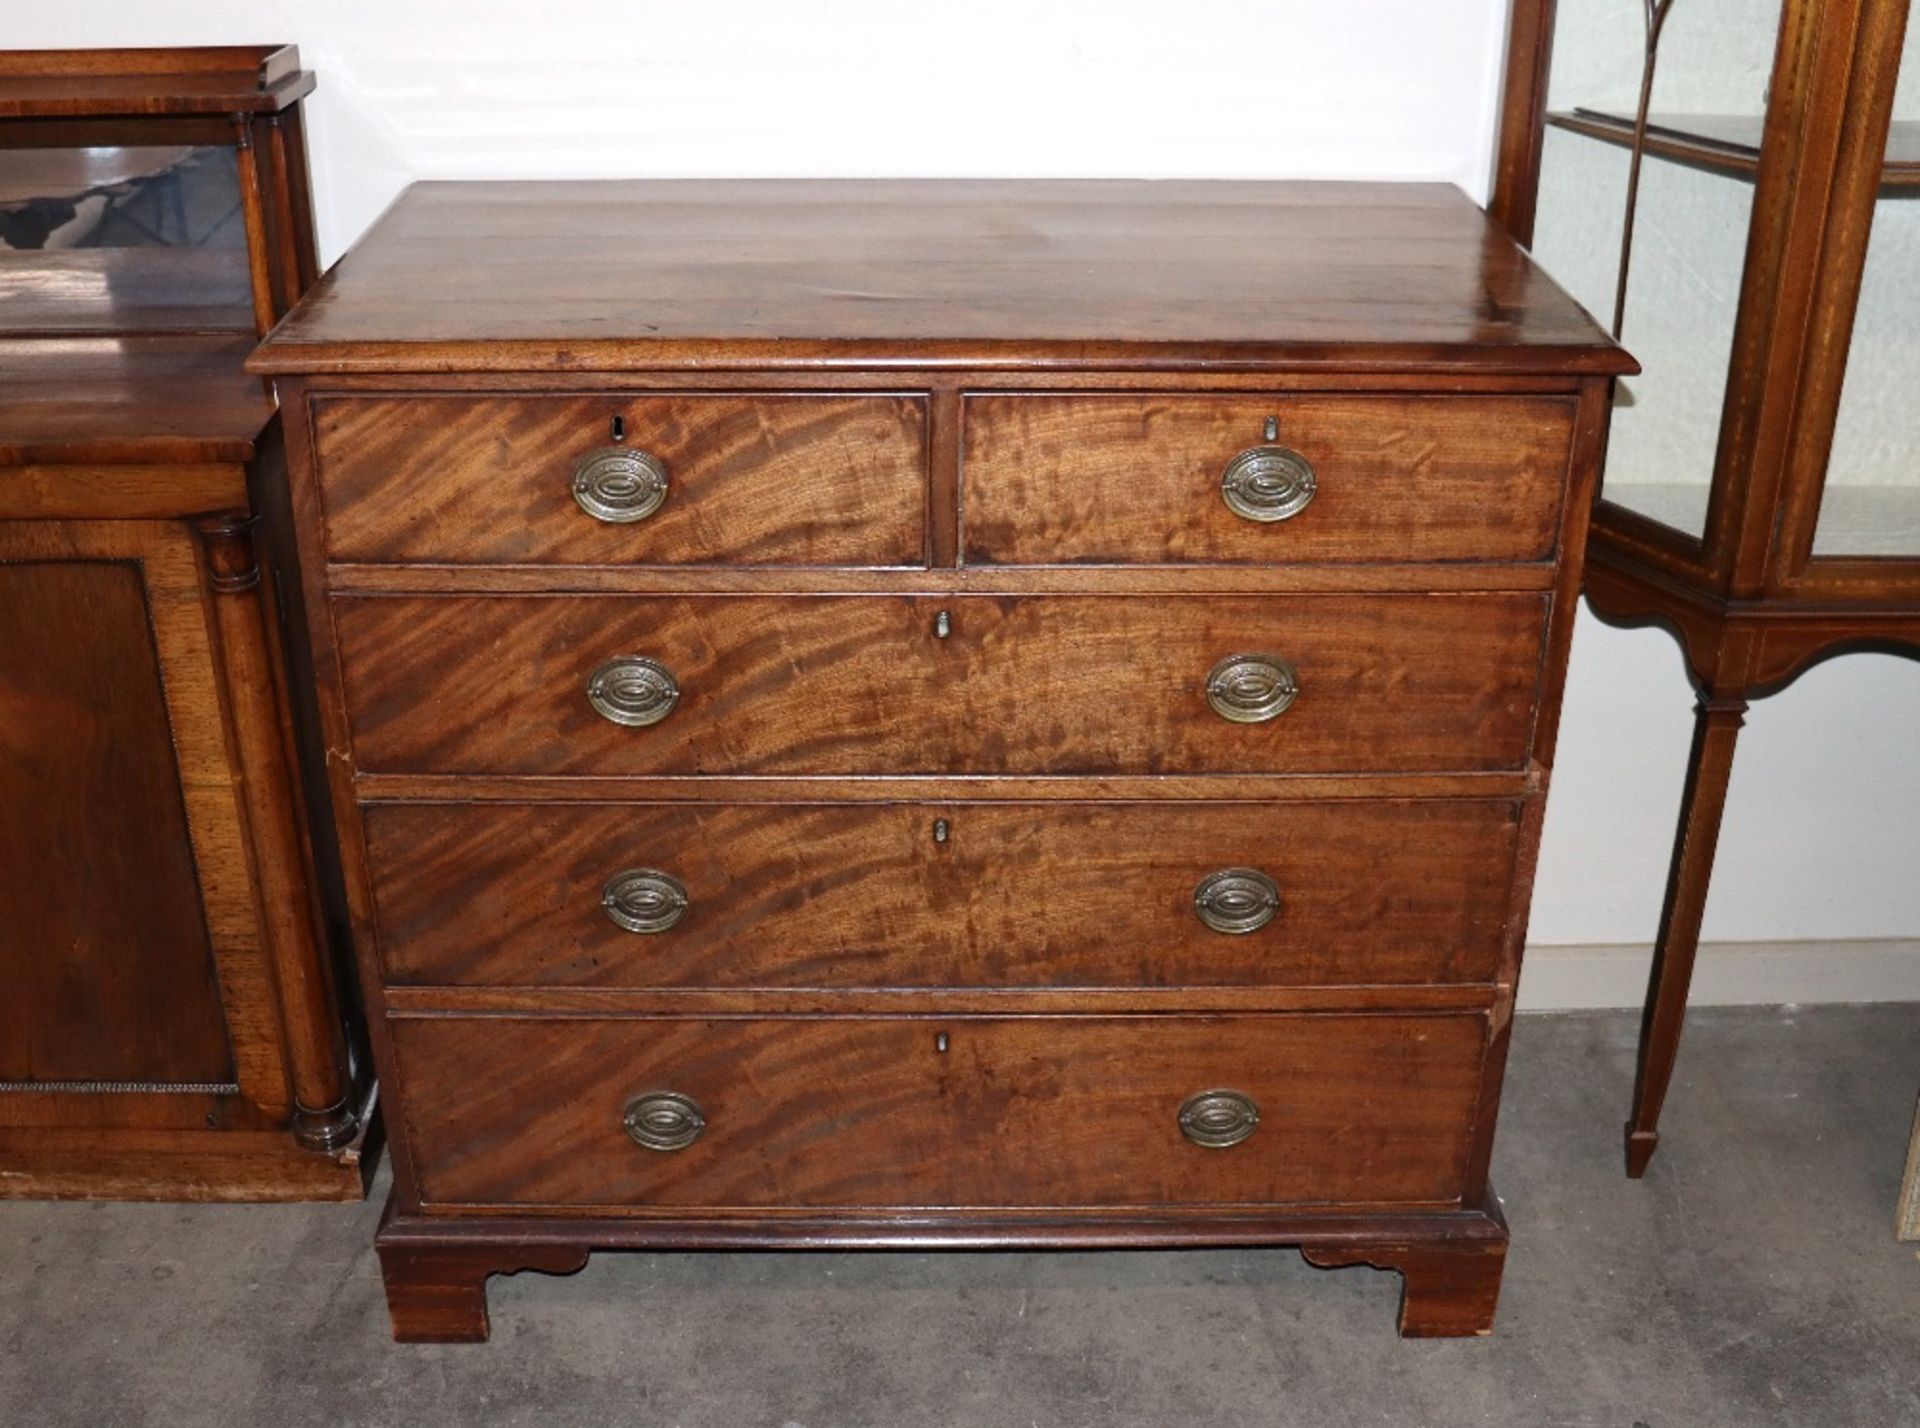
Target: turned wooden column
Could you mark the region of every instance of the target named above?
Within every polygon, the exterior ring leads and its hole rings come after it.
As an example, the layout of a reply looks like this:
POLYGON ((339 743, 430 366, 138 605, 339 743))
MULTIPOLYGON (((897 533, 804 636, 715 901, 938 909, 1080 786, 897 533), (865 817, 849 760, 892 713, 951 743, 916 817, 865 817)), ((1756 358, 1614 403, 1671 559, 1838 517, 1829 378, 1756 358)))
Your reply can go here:
POLYGON ((278 316, 270 251, 269 221, 263 197, 264 181, 256 145, 256 123, 250 114, 236 114, 232 118, 246 242, 249 258, 250 289, 257 329, 263 335, 271 329, 278 316))
POLYGON ((1696 724, 1669 881, 1654 954, 1640 1040, 1635 1090, 1626 1133, 1627 1173, 1634 1178, 1642 1177, 1658 1144, 1657 1123, 1675 1063, 1729 783, 1736 740, 1748 707, 1745 699, 1702 697, 1696 707, 1696 724))
POLYGON ((276 693, 281 686, 269 646, 252 537, 253 516, 230 511, 195 521, 212 584, 224 704, 229 716, 242 813, 257 872, 257 898, 286 1041, 293 1098, 292 1130, 299 1143, 313 1150, 328 1151, 350 1142, 358 1129, 343 1025, 335 1012, 335 990, 297 828, 304 826, 301 800, 283 736, 283 722, 276 693))

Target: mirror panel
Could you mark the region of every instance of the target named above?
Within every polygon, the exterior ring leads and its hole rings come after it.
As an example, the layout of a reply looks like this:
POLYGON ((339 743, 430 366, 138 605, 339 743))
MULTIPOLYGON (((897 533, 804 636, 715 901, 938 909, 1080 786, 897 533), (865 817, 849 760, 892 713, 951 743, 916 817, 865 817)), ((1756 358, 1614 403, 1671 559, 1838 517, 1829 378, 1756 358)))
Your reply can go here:
POLYGON ((253 325, 244 216, 235 150, 213 145, 88 144, 0 147, 0 332, 252 331, 253 325))

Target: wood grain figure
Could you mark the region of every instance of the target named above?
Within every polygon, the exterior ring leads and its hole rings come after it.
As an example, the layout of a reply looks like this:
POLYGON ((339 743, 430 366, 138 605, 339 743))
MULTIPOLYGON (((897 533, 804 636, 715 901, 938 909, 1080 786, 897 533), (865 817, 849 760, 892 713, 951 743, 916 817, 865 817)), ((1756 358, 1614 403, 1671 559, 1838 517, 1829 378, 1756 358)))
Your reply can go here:
POLYGON ((1522 768, 1528 756, 1546 603, 1536 595, 1356 597, 830 597, 338 597, 332 606, 347 690, 355 706, 357 764, 366 771, 480 774, 1152 774, 1213 771, 1362 772, 1522 768), (1278 657, 1298 673, 1294 704, 1264 724, 1233 723, 1208 704, 1208 678, 1221 663, 1245 655, 1278 657), (633 656, 658 662, 678 684, 678 703, 662 721, 639 729, 610 722, 588 701, 588 683, 605 663, 633 656))
POLYGON ((324 487, 330 552, 336 560, 377 562, 908 566, 923 560, 926 474, 926 401, 918 397, 753 395, 633 397, 609 394, 536 400, 451 397, 321 403, 313 416, 324 487), (667 469, 667 496, 654 514, 628 523, 585 519, 574 495, 574 469, 595 451, 625 449, 655 456, 667 469), (421 430, 444 431, 445 443, 422 444, 421 430))
POLYGON ((1345 802, 1168 803, 596 804, 380 803, 363 808, 387 976, 393 984, 618 987, 1149 987, 1491 982, 1497 972, 1518 823, 1512 802, 1364 800, 1345 802), (1280 902, 1269 923, 1243 934, 1215 931, 1196 913, 1196 894, 1210 876, 1248 866, 1275 880, 1280 902), (609 882, 633 868, 661 870, 681 883, 689 902, 672 928, 636 934, 611 919, 603 902, 609 882))

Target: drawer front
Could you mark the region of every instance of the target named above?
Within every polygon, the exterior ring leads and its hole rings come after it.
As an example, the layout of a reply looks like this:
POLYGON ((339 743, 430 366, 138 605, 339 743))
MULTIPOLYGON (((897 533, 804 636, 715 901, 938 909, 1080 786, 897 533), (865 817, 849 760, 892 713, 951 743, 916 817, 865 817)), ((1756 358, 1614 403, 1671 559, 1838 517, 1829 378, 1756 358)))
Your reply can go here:
POLYGON ((363 810, 382 952, 390 979, 398 983, 658 987, 1114 987, 1402 984, 1491 980, 1498 964, 1515 840, 1514 804, 1494 801, 1354 801, 1244 804, 839 804, 835 805, 373 804, 363 810), (1248 871, 1270 879, 1279 897, 1275 906, 1248 871), (673 905, 648 916, 661 896, 673 905))
POLYGON ((333 607, 361 771, 520 774, 1148 774, 1184 772, 1514 770, 1527 759, 1547 600, 1541 594, 1245 597, 628 597, 622 596, 336 597, 333 607), (594 707, 590 685, 615 717, 659 720, 629 728, 594 707), (1285 702, 1289 677, 1297 692, 1282 713, 1253 723, 1285 702))
POLYGON ((926 404, 914 395, 605 395, 546 397, 333 398, 315 401, 312 414, 331 559, 348 562, 441 562, 905 566, 922 563, 925 524, 926 404), (620 443, 612 440, 616 418, 624 427, 620 443), (597 452, 608 459, 583 472, 597 452))
POLYGON ((1319 561, 1544 560, 1555 548, 1571 448, 1573 408, 1565 399, 1500 398, 1005 395, 970 398, 965 414, 964 548, 969 564, 1256 564, 1319 561), (1237 457, 1277 447, 1305 463, 1255 454, 1235 467, 1237 513, 1222 484, 1237 457))
MULTIPOLYGON (((769 1020, 428 1018, 393 1023, 408 1133, 423 1200, 430 1204, 571 1207, 1008 1207, 1206 1204, 1450 1204, 1460 1197, 1486 1039, 1481 1013, 1142 1018, 782 1019, 769 1020), (1250 1099, 1256 1118, 1248 1137, 1229 1146, 1198 1145, 1181 1129, 1188 1098, 1223 1090, 1250 1099)), ((1221 1140, 1247 1128, 1241 1101, 1201 1104, 1194 1133, 1221 1140)))

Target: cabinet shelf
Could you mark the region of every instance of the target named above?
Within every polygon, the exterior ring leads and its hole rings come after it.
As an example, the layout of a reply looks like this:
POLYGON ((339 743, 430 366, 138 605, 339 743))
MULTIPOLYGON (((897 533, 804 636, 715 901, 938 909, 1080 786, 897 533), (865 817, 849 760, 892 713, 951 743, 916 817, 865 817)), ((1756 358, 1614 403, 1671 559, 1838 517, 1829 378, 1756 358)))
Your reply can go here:
MULTIPOLYGON (((1648 119, 1646 153, 1751 181, 1758 173, 1764 120, 1761 116, 1721 115, 1667 115, 1648 119)), ((1882 189, 1920 196, 1920 121, 1897 121, 1892 125, 1881 177, 1882 189)), ((1634 125, 1631 117, 1585 108, 1549 113, 1546 121, 1553 127, 1628 149, 1633 145, 1634 125)))
MULTIPOLYGON (((1920 548, 1920 488, 1900 486, 1850 485, 1830 481, 1824 488, 1812 554, 1817 557, 1849 557, 1911 559, 1920 548)), ((1611 504, 1699 541, 1705 528, 1710 486, 1696 482, 1631 482, 1616 479, 1605 484, 1602 496, 1611 504)))

